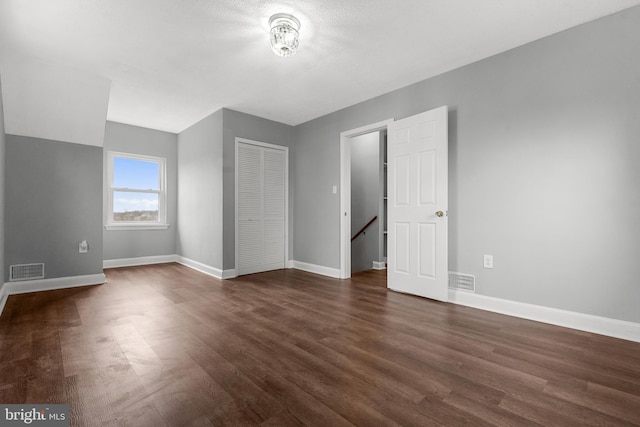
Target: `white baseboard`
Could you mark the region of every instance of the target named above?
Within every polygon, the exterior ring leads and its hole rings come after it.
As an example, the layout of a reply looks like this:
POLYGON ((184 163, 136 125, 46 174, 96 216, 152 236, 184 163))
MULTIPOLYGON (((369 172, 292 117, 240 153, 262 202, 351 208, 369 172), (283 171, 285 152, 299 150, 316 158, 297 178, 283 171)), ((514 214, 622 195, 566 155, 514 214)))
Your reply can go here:
POLYGON ((471 292, 449 289, 449 302, 493 312, 574 329, 637 342, 640 342, 640 323, 636 323, 586 314, 524 303, 480 295, 471 292))
POLYGON ((8 298, 8 293, 7 295, 5 288, 3 283, 1 286, 0 284, 0 317, 2 313, 8 298))
POLYGON ((382 270, 386 269, 386 262, 382 261, 383 262, 373 261, 373 265, 372 268, 376 270, 382 270))
POLYGON ((176 255, 176 260, 174 261, 183 265, 203 273, 214 277, 220 279, 228 279, 232 278, 237 277, 237 273, 235 269, 223 270, 190 259, 182 256, 176 255))
POLYGON ((228 269, 222 271, 222 279, 229 279, 234 278, 238 276, 236 269, 228 269))
POLYGON ((159 256, 150 256, 118 259, 106 260, 103 261, 103 268, 107 269, 110 268, 114 268, 134 266, 155 264, 177 262, 177 255, 161 255, 159 256))
POLYGON ((304 271, 322 275, 334 278, 340 278, 340 271, 339 269, 322 266, 293 260, 289 262, 289 268, 292 268, 304 271))
POLYGON ((1 314, 9 295, 21 294, 35 292, 87 286, 107 283, 104 273, 99 274, 86 275, 34 280, 10 282, 5 282, 0 289, 0 314, 1 314))
POLYGON ((144 257, 129 258, 109 260, 105 260, 103 263, 103 269, 113 268, 146 265, 175 262, 219 279, 227 279, 237 277, 236 269, 222 270, 191 259, 173 254, 175 255, 148 256, 144 257))

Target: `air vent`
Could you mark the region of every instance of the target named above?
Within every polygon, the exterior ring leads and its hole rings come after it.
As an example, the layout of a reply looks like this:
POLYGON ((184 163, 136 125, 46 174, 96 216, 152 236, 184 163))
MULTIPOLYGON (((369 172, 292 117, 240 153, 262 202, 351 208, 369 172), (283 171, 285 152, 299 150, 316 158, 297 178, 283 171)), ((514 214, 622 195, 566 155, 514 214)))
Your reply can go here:
POLYGON ((449 283, 448 287, 451 289, 465 290, 468 291, 475 292, 475 276, 468 274, 459 273, 455 272, 449 272, 449 283))
POLYGON ((10 281, 18 281, 38 279, 44 279, 44 263, 35 263, 31 264, 10 265, 10 281))

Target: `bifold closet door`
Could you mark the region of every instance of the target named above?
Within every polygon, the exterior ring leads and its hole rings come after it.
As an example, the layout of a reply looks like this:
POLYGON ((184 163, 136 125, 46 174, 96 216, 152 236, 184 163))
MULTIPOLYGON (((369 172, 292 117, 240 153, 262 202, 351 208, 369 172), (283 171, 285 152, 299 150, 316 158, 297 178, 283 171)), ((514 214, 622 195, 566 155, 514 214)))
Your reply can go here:
POLYGON ((284 268, 285 260, 286 182, 286 153, 282 150, 238 142, 237 153, 237 256, 236 265, 239 275, 284 268))

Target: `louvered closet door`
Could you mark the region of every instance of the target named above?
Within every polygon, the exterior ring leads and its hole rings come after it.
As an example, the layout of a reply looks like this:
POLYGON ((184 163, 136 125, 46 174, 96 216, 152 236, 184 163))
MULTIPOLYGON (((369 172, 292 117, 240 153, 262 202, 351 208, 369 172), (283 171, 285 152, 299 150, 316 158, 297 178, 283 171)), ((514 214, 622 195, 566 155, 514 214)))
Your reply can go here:
POLYGON ((284 268, 285 248, 285 173, 285 157, 284 152, 279 150, 265 149, 263 152, 263 202, 264 210, 263 222, 264 226, 263 241, 263 259, 266 269, 275 269, 284 268))
POLYGON ((246 144, 238 144, 237 199, 237 232, 238 258, 236 262, 239 274, 247 274, 261 270, 249 271, 263 263, 263 234, 262 213, 263 209, 262 202, 262 152, 260 148, 246 144))
POLYGON ((238 142, 237 157, 237 259, 236 264, 239 275, 284 268, 285 264, 285 225, 286 189, 285 184, 286 172, 286 151, 238 142))

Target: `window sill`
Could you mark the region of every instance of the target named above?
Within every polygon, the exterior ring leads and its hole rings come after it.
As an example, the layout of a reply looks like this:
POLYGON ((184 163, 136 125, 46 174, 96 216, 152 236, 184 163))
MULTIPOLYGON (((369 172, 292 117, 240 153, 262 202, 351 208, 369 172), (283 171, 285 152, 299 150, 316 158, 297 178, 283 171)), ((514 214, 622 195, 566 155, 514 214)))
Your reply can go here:
POLYGON ((105 230, 126 230, 130 231, 139 230, 165 230, 169 228, 169 224, 109 224, 105 225, 105 230))

